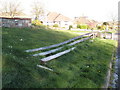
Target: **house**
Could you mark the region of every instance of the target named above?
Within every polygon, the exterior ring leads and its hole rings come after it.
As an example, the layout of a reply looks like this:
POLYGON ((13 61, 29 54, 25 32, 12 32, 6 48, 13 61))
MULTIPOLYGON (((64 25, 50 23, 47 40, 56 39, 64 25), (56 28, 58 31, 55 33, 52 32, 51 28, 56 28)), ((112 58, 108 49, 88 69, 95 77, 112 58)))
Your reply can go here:
POLYGON ((17 18, 4 17, 0 17, 0 27, 30 27, 31 25, 31 18, 23 18, 15 17, 17 18))
POLYGON ((117 29, 119 25, 119 21, 110 21, 108 22, 109 24, 109 28, 112 29, 117 29))
POLYGON ((99 23, 97 21, 86 18, 88 17, 82 16, 84 17, 75 17, 74 20, 74 24, 78 25, 76 24, 82 24, 90 26, 92 28, 97 27, 95 26, 99 23))
POLYGON ((54 26, 52 25, 56 24, 60 27, 63 27, 68 28, 70 24, 71 26, 73 23, 71 18, 70 20, 70 18, 58 13, 54 12, 50 12, 50 14, 49 12, 45 18, 44 18, 42 22, 43 22, 43 24, 50 26, 54 26))

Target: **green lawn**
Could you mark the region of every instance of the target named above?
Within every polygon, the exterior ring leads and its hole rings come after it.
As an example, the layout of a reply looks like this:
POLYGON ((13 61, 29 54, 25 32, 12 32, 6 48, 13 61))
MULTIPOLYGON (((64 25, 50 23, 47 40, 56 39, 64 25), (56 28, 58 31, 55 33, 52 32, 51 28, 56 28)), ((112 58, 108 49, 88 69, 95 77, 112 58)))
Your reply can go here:
POLYGON ((58 58, 50 61, 44 65, 51 68, 56 72, 52 72, 36 67, 37 64, 40 64, 40 59, 43 57, 32 57, 31 54, 33 53, 28 53, 24 52, 25 50, 30 49, 37 48, 50 45, 59 43, 74 37, 78 36, 78 34, 74 34, 70 32, 46 29, 43 26, 41 29, 19 28, 3 28, 2 31, 2 66, 3 72, 2 70, 3 75, 2 80, 3 88, 97 88, 102 86, 105 80, 104 78, 105 78, 107 71, 109 62, 110 62, 113 51, 114 47, 115 49, 116 42, 112 40, 101 40, 97 38, 93 40, 95 41, 93 42, 87 41, 77 44, 77 48, 73 51, 58 58))
MULTIPOLYGON (((88 33, 92 31, 82 31, 70 30, 66 30, 66 32, 71 32, 75 33, 73 32, 80 33, 88 33)), ((60 30, 63 31, 65 30, 60 30)))

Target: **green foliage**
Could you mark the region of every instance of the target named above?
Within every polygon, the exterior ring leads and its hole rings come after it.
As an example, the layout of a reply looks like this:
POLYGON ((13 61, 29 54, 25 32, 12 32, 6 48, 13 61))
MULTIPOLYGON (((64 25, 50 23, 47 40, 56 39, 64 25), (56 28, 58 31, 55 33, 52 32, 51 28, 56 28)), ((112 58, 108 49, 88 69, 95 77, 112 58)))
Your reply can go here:
POLYGON ((97 29, 100 30, 105 30, 106 27, 103 25, 99 26, 97 26, 97 29))
POLYGON ((97 29, 100 30, 101 30, 101 26, 97 26, 97 29))
POLYGON ((103 25, 109 25, 109 23, 107 22, 103 22, 103 25))
MULTIPOLYGON (((2 47, 2 57, 3 55, 2 62, 2 84, 3 88, 100 88, 103 83, 104 83, 104 79, 106 75, 108 67, 109 61, 110 63, 112 53, 114 48, 115 48, 115 41, 111 40, 101 40, 97 38, 95 39, 93 43, 89 42, 89 40, 84 42, 78 43, 80 44, 74 45, 78 47, 77 48, 71 52, 44 64, 48 67, 52 68, 56 73, 48 71, 47 70, 36 67, 37 64, 40 64, 40 59, 46 56, 42 56, 36 57, 30 56, 34 53, 28 53, 24 52, 25 50, 30 49, 37 48, 50 45, 59 43, 74 37, 78 35, 74 34, 73 34, 63 31, 54 30, 42 28, 43 29, 35 28, 21 28, 3 28, 2 35, 2 42, 3 40, 2 47)), ((38 51, 37 53, 41 52, 42 51, 38 51)), ((66 49, 65 47, 63 50, 66 49)))
POLYGON ((77 24, 77 28, 81 28, 80 24, 77 24))
POLYGON ((71 25, 69 25, 69 30, 72 30, 70 29, 74 27, 71 25))
POLYGON ((54 24, 53 27, 58 27, 58 24, 54 24))
POLYGON ((38 26, 42 24, 42 22, 38 20, 33 20, 32 23, 32 25, 38 26))
POLYGON ((91 29, 92 28, 88 25, 87 24, 87 29, 91 29))
POLYGON ((77 28, 84 29, 88 29, 88 25, 84 25, 80 24, 82 25, 78 24, 77 27, 77 28))

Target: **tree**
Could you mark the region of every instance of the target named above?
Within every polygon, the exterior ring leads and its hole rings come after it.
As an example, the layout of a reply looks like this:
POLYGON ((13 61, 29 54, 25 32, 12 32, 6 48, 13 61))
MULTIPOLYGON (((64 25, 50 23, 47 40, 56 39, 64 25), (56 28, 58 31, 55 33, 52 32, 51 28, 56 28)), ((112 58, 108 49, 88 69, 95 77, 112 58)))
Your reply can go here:
POLYGON ((110 24, 107 22, 103 22, 103 26, 104 24, 105 26, 110 24))
POLYGON ((112 29, 115 29, 115 24, 117 24, 118 19, 118 15, 117 14, 112 12, 109 17, 110 17, 111 21, 112 21, 111 26, 112 29))
POLYGON ((108 27, 109 23, 107 22, 103 22, 103 25, 106 26, 106 30, 108 30, 108 27))
POLYGON ((42 3, 38 1, 34 1, 32 7, 32 14, 35 15, 35 20, 38 20, 40 16, 43 16, 44 15, 44 11, 43 4, 42 3))
POLYGON ((15 16, 17 16, 23 14, 23 12, 21 11, 23 11, 20 6, 20 3, 18 2, 10 2, 6 1, 8 2, 4 2, 2 6, 0 11, 3 16, 9 16, 13 18, 15 16))

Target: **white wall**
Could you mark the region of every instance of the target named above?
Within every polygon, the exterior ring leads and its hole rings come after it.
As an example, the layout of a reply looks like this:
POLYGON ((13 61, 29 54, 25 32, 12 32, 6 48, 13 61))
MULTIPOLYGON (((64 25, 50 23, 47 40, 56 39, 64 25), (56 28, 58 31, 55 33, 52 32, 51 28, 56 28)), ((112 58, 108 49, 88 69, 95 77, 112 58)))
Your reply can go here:
POLYGON ((74 24, 70 21, 61 21, 60 24, 61 27, 69 28, 69 25, 73 25, 74 24))

